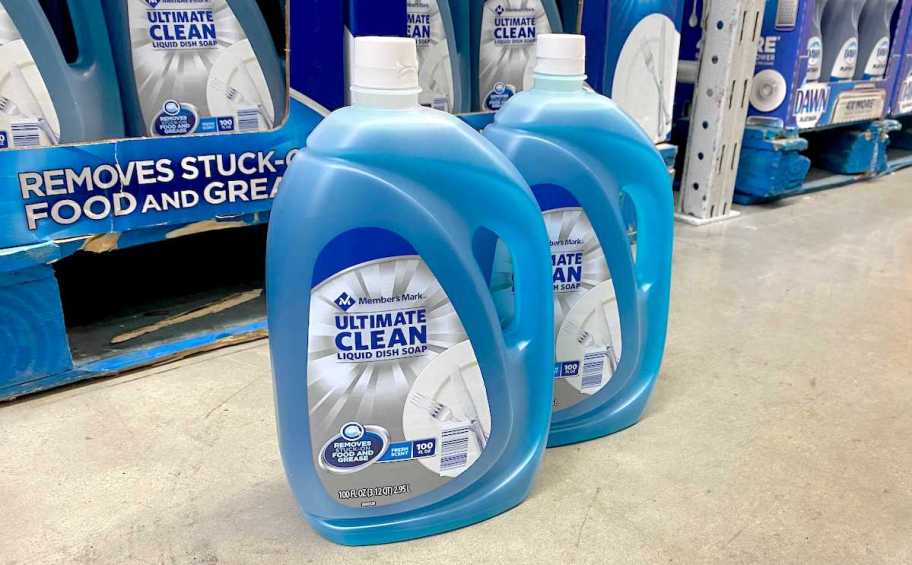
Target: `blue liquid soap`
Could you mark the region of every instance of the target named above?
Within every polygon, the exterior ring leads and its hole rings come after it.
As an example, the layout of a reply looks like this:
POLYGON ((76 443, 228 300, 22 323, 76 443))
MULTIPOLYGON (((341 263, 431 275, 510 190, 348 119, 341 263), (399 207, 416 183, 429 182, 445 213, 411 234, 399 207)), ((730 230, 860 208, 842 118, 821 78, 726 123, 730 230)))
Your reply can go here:
POLYGON ((67 60, 47 17, 38 1, 0 0, 0 149, 28 148, 123 137, 124 131, 121 104, 108 36, 104 27, 96 24, 103 16, 99 0, 68 1, 78 57, 73 61, 67 60))
POLYGON ((562 28, 556 0, 472 0, 470 13, 472 33, 472 71, 473 109, 481 111, 496 111, 514 94, 524 89, 531 80, 535 57, 535 45, 537 36, 545 33, 560 32, 562 28))
MULTIPOLYGON (((577 35, 541 35, 533 88, 512 98, 482 133, 512 160, 531 187, 540 206, 549 233, 555 317, 554 411, 549 446, 568 444, 610 434, 638 422, 658 375, 664 349, 669 302, 673 228, 673 200, 669 174, 658 152, 643 131, 608 98, 584 89, 584 37, 577 35), (635 261, 620 208, 622 192, 636 210, 638 232, 635 261)), ((509 320, 513 292, 509 280, 510 262, 499 255, 492 278, 502 302, 500 309, 509 320)))
POLYGON ((858 26, 860 14, 865 0, 828 0, 822 16, 821 24, 823 47, 823 57, 821 75, 821 80, 825 82, 830 81, 834 82, 850 80, 854 77, 858 60, 859 45, 858 40, 858 26))
POLYGON ((333 112, 314 130, 286 174, 270 220, 267 256, 268 317, 281 454, 291 487, 307 519, 319 533, 335 542, 352 545, 385 543, 433 534, 478 522, 513 507, 526 497, 545 445, 550 417, 553 350, 550 270, 545 231, 535 199, 514 166, 485 139, 455 116, 420 106, 415 42, 406 38, 362 37, 354 39, 352 106, 333 112), (491 257, 494 232, 506 242, 516 261, 517 317, 505 329, 499 320, 481 258, 491 257))
POLYGON ((284 118, 287 94, 284 71, 277 49, 256 0, 200 0, 190 3, 183 0, 104 0, 108 25, 114 46, 122 96, 126 112, 128 133, 132 136, 177 136, 198 133, 256 132, 276 128, 284 118))
POLYGON ((419 99, 421 104, 442 111, 457 113, 468 111, 468 93, 464 89, 463 78, 466 73, 457 40, 457 32, 454 23, 454 12, 448 0, 408 0, 407 7, 408 26, 406 34, 417 42, 419 65, 419 79, 422 90, 419 99))
POLYGON ((866 0, 859 19, 859 56, 854 78, 858 80, 879 80, 883 78, 886 72, 889 56, 891 40, 891 21, 899 0, 866 0))

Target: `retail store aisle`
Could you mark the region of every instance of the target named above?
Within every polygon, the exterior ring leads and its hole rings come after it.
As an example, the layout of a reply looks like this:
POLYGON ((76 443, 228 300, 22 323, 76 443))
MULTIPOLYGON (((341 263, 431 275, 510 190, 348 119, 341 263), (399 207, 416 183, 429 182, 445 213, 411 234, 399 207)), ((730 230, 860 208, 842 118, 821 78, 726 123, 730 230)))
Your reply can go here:
POLYGON ((7 563, 494 563, 791 562, 912 563, 912 283, 912 170, 879 180, 749 210, 738 220, 705 228, 678 226, 670 335, 663 373, 643 423, 610 438, 550 451, 531 498, 517 510, 455 533, 391 546, 353 549, 335 546, 318 538, 297 515, 277 454, 267 345, 260 342, 0 406, 0 562, 7 563))

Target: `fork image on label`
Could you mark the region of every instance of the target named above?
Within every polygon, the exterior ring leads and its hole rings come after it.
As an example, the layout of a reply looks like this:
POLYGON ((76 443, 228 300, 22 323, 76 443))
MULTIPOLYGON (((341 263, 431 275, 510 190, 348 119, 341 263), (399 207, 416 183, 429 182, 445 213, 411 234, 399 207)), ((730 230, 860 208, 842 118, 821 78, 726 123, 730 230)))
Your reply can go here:
POLYGON ((222 89, 227 100, 235 104, 254 108, 264 121, 269 129, 273 128, 273 122, 267 113, 263 105, 259 102, 255 103, 250 101, 241 91, 220 79, 212 77, 212 82, 218 89, 222 89))
MULTIPOLYGON (((435 420, 442 423, 450 423, 459 421, 450 407, 434 399, 416 391, 411 394, 409 398, 409 402, 418 407, 426 411, 429 416, 435 420)), ((486 447, 487 437, 484 433, 476 414, 476 418, 467 418, 470 422, 479 450, 483 450, 486 447)))
POLYGON ((584 349, 584 359, 588 361, 593 353, 598 354, 604 354, 608 361, 610 372, 613 375, 617 368, 618 360, 612 337, 610 331, 606 333, 607 337, 604 344, 597 341, 593 334, 581 327, 570 319, 564 321, 564 326, 571 330, 575 336, 576 340, 584 349))
MULTIPOLYGON (((21 110, 15 103, 15 102, 6 96, 0 94, 0 113, 19 119, 26 121, 33 121, 37 126, 46 136, 50 144, 57 145, 59 141, 59 137, 52 129, 50 125, 44 116, 31 116, 21 110)), ((38 99, 29 82, 17 65, 10 66, 10 74, 14 76, 17 82, 21 83, 32 98, 37 103, 38 99)))

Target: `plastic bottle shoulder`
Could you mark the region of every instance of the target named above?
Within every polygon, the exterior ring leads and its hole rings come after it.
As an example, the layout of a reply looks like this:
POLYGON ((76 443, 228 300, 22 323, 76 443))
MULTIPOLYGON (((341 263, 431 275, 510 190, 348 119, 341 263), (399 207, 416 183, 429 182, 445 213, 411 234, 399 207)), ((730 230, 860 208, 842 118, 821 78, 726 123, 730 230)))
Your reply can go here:
POLYGON ((315 128, 308 139, 307 150, 313 156, 339 158, 354 162, 376 165, 386 168, 412 168, 417 164, 424 164, 429 171, 435 163, 447 163, 449 176, 458 175, 468 170, 508 177, 515 183, 525 184, 521 176, 509 160, 490 143, 459 118, 443 112, 421 107, 403 110, 391 110, 352 106, 334 111, 315 128))
POLYGON ((633 142, 654 145, 639 125, 631 118, 611 99, 589 90, 582 90, 574 92, 555 92, 538 89, 532 89, 520 93, 511 98, 495 117, 494 127, 511 128, 560 137, 578 135, 587 136, 597 131, 628 138, 633 142))

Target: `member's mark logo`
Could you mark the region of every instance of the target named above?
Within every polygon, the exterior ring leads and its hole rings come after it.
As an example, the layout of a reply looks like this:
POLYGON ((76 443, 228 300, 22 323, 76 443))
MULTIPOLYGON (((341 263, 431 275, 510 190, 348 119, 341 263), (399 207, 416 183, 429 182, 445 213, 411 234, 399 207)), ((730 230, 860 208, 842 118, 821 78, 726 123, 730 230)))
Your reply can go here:
POLYGON ((335 299, 334 303, 342 310, 347 312, 356 302, 352 296, 345 292, 343 292, 335 299))

